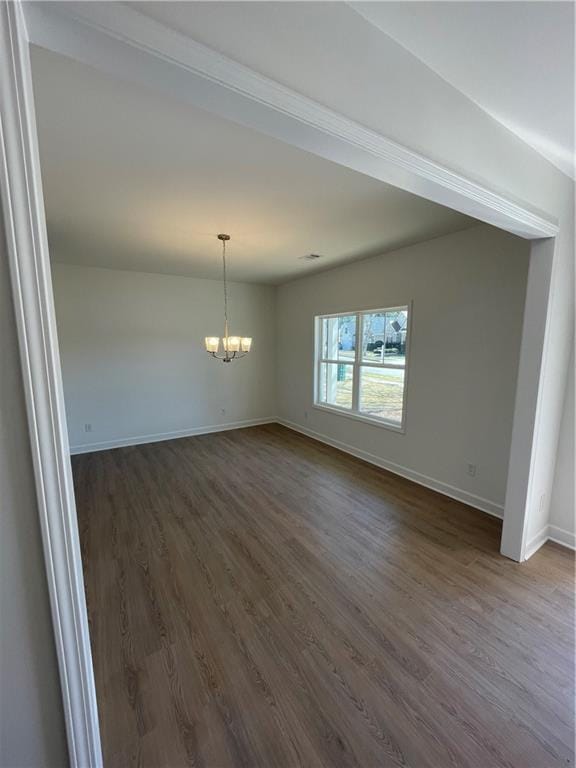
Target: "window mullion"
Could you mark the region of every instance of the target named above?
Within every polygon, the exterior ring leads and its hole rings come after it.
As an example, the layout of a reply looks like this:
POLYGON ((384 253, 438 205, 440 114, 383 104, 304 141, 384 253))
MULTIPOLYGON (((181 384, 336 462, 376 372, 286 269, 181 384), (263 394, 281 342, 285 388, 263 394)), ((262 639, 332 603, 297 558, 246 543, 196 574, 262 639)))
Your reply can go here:
POLYGON ((352 410, 358 412, 359 410, 359 398, 360 376, 360 362, 362 351, 363 327, 362 328, 363 318, 361 313, 357 313, 356 327, 357 331, 356 335, 355 356, 353 370, 352 403, 352 410))
POLYGON ((324 323, 322 318, 315 318, 315 354, 316 358, 315 363, 314 403, 321 403, 321 380, 322 362, 324 346, 324 323))

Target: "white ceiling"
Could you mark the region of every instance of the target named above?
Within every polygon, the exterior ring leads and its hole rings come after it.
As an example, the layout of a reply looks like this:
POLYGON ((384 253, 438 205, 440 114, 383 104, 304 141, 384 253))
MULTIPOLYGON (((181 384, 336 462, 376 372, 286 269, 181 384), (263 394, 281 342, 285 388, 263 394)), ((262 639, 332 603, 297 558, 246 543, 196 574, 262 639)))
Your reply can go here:
POLYGON ((352 7, 374 26, 389 35, 443 78, 479 105, 485 111, 547 158, 566 174, 574 176, 574 2, 487 2, 353 2, 352 7))
MULTIPOLYGON (((442 79, 566 173, 574 175, 574 3, 543 0, 466 1, 336 2, 223 2, 135 2, 129 4, 165 24, 315 99, 320 93, 325 104, 379 131, 379 111, 385 107, 379 97, 385 92, 399 101, 405 113, 410 95, 410 73, 423 62, 433 76, 442 79), (397 79, 390 78, 395 58, 389 44, 400 46, 415 62, 403 61, 405 69, 397 79), (387 81, 378 85, 377 73, 387 81)), ((434 131, 434 108, 443 109, 446 104, 430 102, 414 105, 416 122, 423 114, 434 131)), ((401 143, 407 142, 405 135, 389 135, 401 143)), ((443 94, 436 89, 434 94, 442 100, 443 94)))
POLYGON ((39 48, 32 48, 32 65, 51 256, 57 261, 114 268, 218 278, 221 253, 215 235, 222 231, 231 233, 230 279, 276 283, 356 258, 376 254, 473 225, 472 219, 170 98, 153 90, 125 82, 39 48), (324 257, 316 262, 304 262, 300 257, 315 251, 324 257))

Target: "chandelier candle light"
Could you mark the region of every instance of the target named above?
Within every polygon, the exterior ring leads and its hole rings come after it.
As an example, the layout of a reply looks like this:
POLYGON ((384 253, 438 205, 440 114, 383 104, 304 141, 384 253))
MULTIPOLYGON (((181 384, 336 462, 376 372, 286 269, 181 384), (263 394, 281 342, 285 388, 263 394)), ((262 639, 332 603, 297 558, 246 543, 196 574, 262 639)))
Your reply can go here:
POLYGON ((205 337, 205 350, 215 358, 227 363, 231 362, 234 359, 245 356, 250 351, 253 338, 249 337, 229 336, 229 329, 226 260, 226 242, 232 238, 227 234, 218 234, 217 237, 222 243, 223 278, 224 300, 224 335, 222 339, 223 353, 219 354, 220 337, 205 337))

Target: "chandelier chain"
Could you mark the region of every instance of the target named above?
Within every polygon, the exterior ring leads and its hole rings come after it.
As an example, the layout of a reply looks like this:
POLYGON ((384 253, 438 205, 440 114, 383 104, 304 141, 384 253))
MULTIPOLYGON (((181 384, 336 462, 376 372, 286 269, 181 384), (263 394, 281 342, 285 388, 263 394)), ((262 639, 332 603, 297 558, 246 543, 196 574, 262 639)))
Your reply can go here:
POLYGON ((226 260, 226 240, 223 240, 223 250, 222 254, 223 260, 223 278, 224 300, 225 329, 225 337, 227 340, 229 333, 228 303, 227 281, 226 260))

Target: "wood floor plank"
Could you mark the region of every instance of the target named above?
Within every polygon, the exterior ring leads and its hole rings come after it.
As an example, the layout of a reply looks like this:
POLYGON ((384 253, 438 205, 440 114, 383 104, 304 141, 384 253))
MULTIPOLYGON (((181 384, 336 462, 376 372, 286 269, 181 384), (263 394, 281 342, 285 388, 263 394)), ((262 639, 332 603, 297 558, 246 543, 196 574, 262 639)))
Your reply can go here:
POLYGON ((527 563, 519 565, 499 556, 500 521, 275 424, 259 427, 76 456, 73 466, 105 767, 176 768, 193 765, 202 768, 552 768, 574 764, 574 557, 556 545, 546 545, 527 563))

